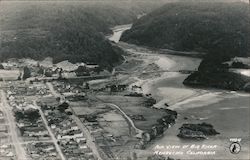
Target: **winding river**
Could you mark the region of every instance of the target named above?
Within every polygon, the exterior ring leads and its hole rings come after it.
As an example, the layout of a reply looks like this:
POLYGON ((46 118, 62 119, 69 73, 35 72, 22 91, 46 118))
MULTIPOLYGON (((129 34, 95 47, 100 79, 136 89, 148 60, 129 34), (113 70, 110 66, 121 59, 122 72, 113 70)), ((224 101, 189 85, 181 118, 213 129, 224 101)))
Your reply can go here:
POLYGON ((249 159, 250 131, 250 94, 242 92, 234 92, 223 90, 210 89, 190 88, 183 85, 182 82, 188 75, 175 71, 178 70, 195 70, 198 66, 201 60, 201 59, 194 58, 183 56, 177 56, 170 54, 160 54, 156 51, 152 51, 146 48, 129 44, 123 42, 119 42, 121 36, 124 31, 130 29, 131 25, 123 25, 121 26, 116 26, 113 30, 113 35, 109 37, 110 41, 114 42, 123 49, 131 54, 127 56, 135 56, 140 58, 144 63, 151 64, 156 64, 161 70, 169 70, 173 72, 162 73, 156 77, 150 77, 141 79, 140 77, 134 77, 138 80, 134 84, 142 86, 144 93, 150 93, 159 101, 154 107, 161 107, 166 103, 170 104, 170 109, 176 110, 178 113, 178 118, 176 124, 165 132, 163 137, 158 139, 145 151, 138 151, 138 155, 143 159, 147 155, 155 153, 156 149, 155 148, 156 145, 165 146, 181 146, 193 144, 194 145, 205 145, 211 147, 197 150, 198 151, 210 151, 215 154, 198 154, 195 149, 191 150, 182 148, 178 149, 178 153, 175 153, 176 149, 169 149, 162 150, 166 156, 183 159, 249 159), (177 137, 178 129, 184 123, 203 123, 201 122, 211 123, 220 134, 205 140, 204 141, 182 140, 177 137), (231 154, 229 148, 231 143, 230 138, 241 138, 241 150, 239 154, 231 154), (182 152, 185 154, 180 154, 182 152))

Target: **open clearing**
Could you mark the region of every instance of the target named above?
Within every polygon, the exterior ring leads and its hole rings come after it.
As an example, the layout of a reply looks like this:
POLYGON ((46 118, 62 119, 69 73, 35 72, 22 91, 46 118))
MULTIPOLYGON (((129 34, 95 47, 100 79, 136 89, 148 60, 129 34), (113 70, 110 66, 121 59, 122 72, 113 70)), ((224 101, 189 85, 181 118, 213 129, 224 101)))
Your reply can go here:
POLYGON ((145 119, 145 121, 143 121, 133 120, 137 128, 144 130, 148 130, 152 128, 157 122, 157 120, 166 115, 168 114, 162 110, 158 109, 145 107, 144 101, 145 103, 145 98, 139 97, 135 97, 119 96, 111 95, 113 96, 105 95, 100 95, 102 96, 98 96, 98 98, 108 103, 112 103, 118 106, 128 115, 142 115, 145 119))
POLYGON ((6 80, 17 80, 18 76, 20 75, 20 71, 18 70, 6 70, 0 69, 0 78, 4 78, 6 80))
POLYGON ((127 123, 122 116, 115 112, 116 111, 112 111, 103 114, 102 117, 98 118, 98 121, 101 127, 107 132, 111 134, 115 137, 124 136, 128 136, 129 132, 129 127, 127 123))
POLYGON ((123 116, 118 113, 114 110, 107 106, 103 104, 97 103, 90 103, 92 104, 83 101, 79 101, 77 102, 70 102, 70 105, 72 109, 76 115, 81 117, 85 115, 97 115, 97 121, 101 128, 106 132, 113 135, 114 136, 128 136, 129 134, 129 127, 126 121, 123 117, 123 116))

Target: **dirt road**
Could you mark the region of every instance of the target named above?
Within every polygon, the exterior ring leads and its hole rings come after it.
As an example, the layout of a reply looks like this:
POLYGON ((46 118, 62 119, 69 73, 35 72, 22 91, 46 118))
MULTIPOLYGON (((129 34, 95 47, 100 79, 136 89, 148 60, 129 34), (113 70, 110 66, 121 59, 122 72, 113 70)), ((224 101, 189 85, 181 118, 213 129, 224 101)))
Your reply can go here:
POLYGON ((76 122, 78 126, 84 134, 86 136, 87 142, 87 146, 90 147, 98 159, 99 160, 103 160, 100 155, 98 151, 98 149, 95 143, 94 144, 95 139, 94 138, 90 133, 87 127, 84 125, 82 123, 78 117, 74 115, 72 115, 72 119, 76 122))
POLYGON ((3 112, 5 113, 7 120, 9 124, 9 133, 11 137, 13 144, 15 148, 17 159, 18 160, 26 160, 26 153, 18 136, 17 131, 15 119, 12 113, 11 107, 9 105, 7 101, 7 98, 5 92, 2 90, 0 91, 1 95, 1 103, 0 107, 1 107, 3 112))
POLYGON ((131 118, 118 106, 114 104, 110 103, 105 103, 108 105, 122 113, 123 117, 128 121, 137 134, 137 137, 141 137, 143 132, 143 131, 137 128, 134 123, 132 119, 131 121, 131 118))
POLYGON ((51 138, 52 138, 52 142, 53 142, 56 148, 56 149, 60 156, 62 160, 66 160, 62 152, 60 147, 57 142, 57 140, 51 130, 49 126, 48 127, 48 123, 45 117, 43 112, 39 106, 37 105, 36 101, 33 101, 34 107, 35 105, 37 109, 38 109, 42 119, 45 125, 45 126, 47 129, 49 133, 51 138))
MULTIPOLYGON (((77 123, 78 127, 80 127, 80 128, 86 137, 87 141, 87 144, 91 149, 94 153, 98 159, 98 160, 102 160, 102 159, 98 151, 98 149, 95 143, 94 144, 94 139, 87 128, 85 127, 77 116, 73 115, 72 117, 75 122, 77 123)), ((56 92, 52 84, 48 82, 49 83, 46 83, 48 87, 52 94, 56 97, 60 97, 62 99, 66 99, 63 96, 56 92)))

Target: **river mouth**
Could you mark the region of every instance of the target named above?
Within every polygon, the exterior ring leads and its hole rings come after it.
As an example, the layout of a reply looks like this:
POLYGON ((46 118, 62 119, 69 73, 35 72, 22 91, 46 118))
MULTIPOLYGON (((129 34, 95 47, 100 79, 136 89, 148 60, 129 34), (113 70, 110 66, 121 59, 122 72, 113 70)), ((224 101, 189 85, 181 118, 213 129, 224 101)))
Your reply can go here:
MULTIPOLYGON (((133 65, 122 68, 129 71, 130 72, 129 76, 119 76, 124 78, 124 80, 129 82, 133 85, 137 85, 142 87, 141 93, 150 94, 159 101, 154 107, 159 108, 163 108, 166 103, 169 105, 168 109, 172 109, 178 112, 178 116, 176 124, 167 130, 162 137, 154 141, 146 151, 138 151, 138 155, 143 159, 147 155, 156 153, 155 146, 158 145, 164 146, 168 145, 175 146, 182 146, 190 144, 216 146, 216 148, 211 149, 207 149, 204 151, 214 151, 213 154, 192 154, 184 149, 179 149, 184 154, 163 155, 167 157, 186 159, 249 159, 250 131, 249 121, 250 113, 250 94, 244 93, 232 92, 224 90, 206 89, 186 87, 182 84, 183 80, 189 75, 178 72, 178 70, 196 70, 200 63, 201 59, 183 56, 178 56, 166 54, 159 54, 146 48, 138 46, 127 44, 123 42, 119 42, 120 37, 123 32, 122 29, 126 30, 130 28, 128 27, 121 26, 119 33, 114 31, 115 35, 112 40, 120 47, 124 50, 129 53, 126 57, 126 62, 120 66, 121 69, 125 63, 125 65, 131 61, 137 61, 133 65), (177 135, 182 124, 187 123, 201 123, 204 122, 212 124, 214 127, 221 134, 209 138, 203 141, 185 140, 178 138, 177 135), (236 155, 231 154, 229 149, 230 143, 230 138, 241 138, 241 143, 242 151, 236 155), (153 64, 159 67, 157 69, 153 67, 152 71, 168 70, 170 71, 158 74, 151 74, 143 77, 138 73, 143 73, 147 65, 153 66, 151 65, 153 64)), ((174 150, 168 149, 172 154, 174 150)))

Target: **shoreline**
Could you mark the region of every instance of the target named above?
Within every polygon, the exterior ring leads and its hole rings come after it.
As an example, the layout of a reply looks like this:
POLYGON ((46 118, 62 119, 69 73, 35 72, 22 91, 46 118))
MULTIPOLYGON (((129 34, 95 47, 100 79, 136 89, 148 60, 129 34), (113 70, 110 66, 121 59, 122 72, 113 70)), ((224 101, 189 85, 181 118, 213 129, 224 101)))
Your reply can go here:
MULTIPOLYGON (((146 150, 135 150, 140 158, 154 154, 154 147, 157 145, 177 145, 181 146, 183 145, 194 144, 198 145, 202 144, 209 145, 217 145, 216 154, 208 156, 200 155, 187 155, 187 154, 172 156, 168 155, 172 158, 189 159, 199 159, 203 158, 208 159, 219 159, 223 158, 234 159, 241 159, 249 156, 249 128, 248 124, 243 122, 249 121, 250 112, 246 112, 250 110, 250 94, 243 92, 236 92, 227 90, 212 88, 194 88, 186 86, 182 83, 188 74, 176 72, 176 70, 187 69, 196 70, 200 63, 201 59, 184 56, 168 54, 158 54, 154 51, 133 45, 132 45, 121 42, 117 44, 129 53, 127 60, 133 59, 133 57, 137 60, 142 60, 142 63, 139 63, 140 69, 152 63, 158 65, 158 70, 163 69, 174 70, 173 72, 164 73, 157 76, 151 74, 145 79, 138 78, 138 74, 131 74, 129 78, 133 79, 133 83, 129 86, 137 85, 142 87, 142 93, 146 94, 151 93, 152 97, 156 98, 158 103, 153 106, 156 108, 162 108, 166 102, 171 106, 165 108, 177 111, 178 116, 174 125, 166 130, 162 136, 155 139, 150 143, 147 146, 146 150), (184 140, 177 137, 179 130, 183 123, 201 123, 206 122, 212 124, 221 134, 202 141, 184 140), (233 137, 241 137, 243 141, 241 154, 236 155, 232 155, 228 149, 230 143, 229 139, 233 137), (230 119, 236 119, 232 122, 230 119)), ((176 150, 168 150, 171 152, 176 150)))

